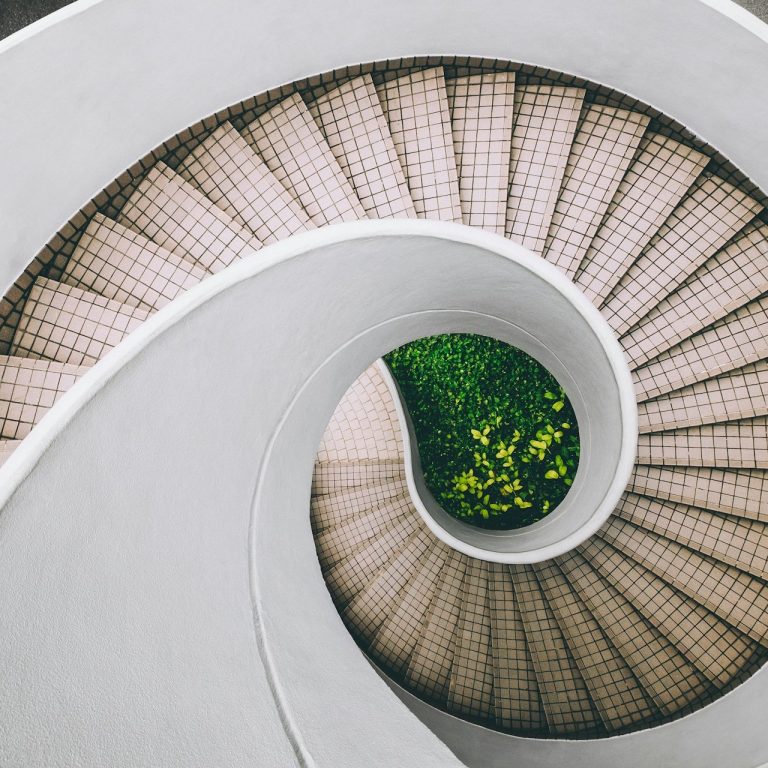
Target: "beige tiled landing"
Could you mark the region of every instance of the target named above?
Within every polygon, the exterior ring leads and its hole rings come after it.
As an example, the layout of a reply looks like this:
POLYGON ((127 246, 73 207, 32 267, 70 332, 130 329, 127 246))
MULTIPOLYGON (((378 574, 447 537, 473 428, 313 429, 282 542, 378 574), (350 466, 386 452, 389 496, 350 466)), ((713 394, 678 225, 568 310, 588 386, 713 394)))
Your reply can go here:
POLYGON ((500 235, 504 234, 509 181, 509 169, 514 105, 515 75, 509 71, 465 76, 445 81, 450 112, 463 219, 465 224, 483 228, 500 235))
POLYGON ((516 598, 519 605, 547 719, 550 729, 561 734, 602 730, 602 722, 588 692, 586 685, 570 652, 560 626, 540 587, 533 568, 528 565, 509 566, 516 598))
POLYGON ((279 241, 291 235, 314 227, 306 213, 284 188, 257 154, 255 154, 243 137, 227 122, 219 127, 188 155, 178 168, 179 174, 203 193, 236 222, 246 228, 265 245, 279 241))
POLYGON ((585 93, 584 89, 549 85, 517 85, 515 90, 514 113, 514 125, 511 144, 509 179, 509 193, 507 202, 505 232, 506 236, 540 255, 543 251, 574 138, 585 93))
POLYGON ((38 278, 31 290, 11 346, 11 354, 34 358, 43 358, 76 365, 92 365, 146 319, 149 313, 145 309, 131 307, 87 291, 44 278, 38 278))
POLYGON ((680 502, 717 512, 768 522, 768 473, 761 470, 728 470, 694 467, 665 467, 640 464, 635 467, 628 489, 637 493, 674 502, 680 502))
POLYGON ((622 180, 602 222, 576 274, 575 281, 598 307, 671 213, 709 161, 707 156, 672 139, 659 134, 650 134, 643 138, 631 166, 622 180))
POLYGON ((578 594, 612 644, 628 664, 647 694, 664 714, 671 715, 706 696, 710 692, 708 682, 658 630, 648 623, 626 598, 600 575, 584 557, 575 550, 557 559, 560 569, 570 585, 578 594))
POLYGON ((21 442, 21 440, 0 440, 0 467, 4 464, 21 442))
POLYGON ((630 362, 635 367, 641 365, 683 340, 726 316, 735 309, 756 299, 768 291, 768 224, 748 225, 741 236, 706 262, 690 278, 646 315, 644 319, 620 340, 630 362))
POLYGON ((317 496, 337 492, 354 487, 382 482, 398 478, 404 477, 404 466, 400 457, 395 459, 377 460, 328 461, 316 461, 313 474, 312 487, 312 495, 317 496))
POLYGON ((320 127, 336 160, 354 188, 362 206, 369 218, 416 218, 416 212, 371 75, 367 74, 347 82, 325 94, 309 105, 309 111, 320 127))
POLYGON ((218 272, 234 261, 252 253, 262 246, 257 239, 184 179, 161 162, 151 169, 124 206, 117 220, 179 256, 211 272, 218 272))
POLYGON ((274 175, 317 226, 365 218, 365 211, 302 99, 297 93, 282 101, 248 125, 243 134, 274 175))
POLYGON ((127 305, 151 311, 158 310, 182 293, 203 280, 208 274, 205 270, 176 255, 120 224, 97 213, 88 225, 62 275, 63 283, 96 293, 127 305))
POLYGON ((377 85, 377 91, 401 165, 404 171, 417 214, 422 218, 461 222, 462 214, 449 110, 442 67, 413 72, 377 85))
POLYGON ((546 258, 572 277, 586 253, 630 163, 648 124, 650 118, 641 114, 609 106, 593 104, 585 108, 574 140, 543 253, 546 258))
POLYGON ((15 441, 23 439, 57 400, 63 395, 88 368, 87 367, 42 360, 2 355, 0 359, 0 437, 5 441, 15 441))
POLYGON ((725 180, 705 174, 701 176, 649 245, 623 276, 604 303, 602 310, 606 319, 618 335, 624 335, 742 229, 762 207, 757 202, 725 180))
POLYGON ((539 563, 534 566, 540 585, 559 622, 569 648, 588 688, 591 697, 604 723, 609 730, 618 730, 653 718, 658 715, 658 709, 642 688, 624 659, 605 635, 600 626, 555 562, 539 563))

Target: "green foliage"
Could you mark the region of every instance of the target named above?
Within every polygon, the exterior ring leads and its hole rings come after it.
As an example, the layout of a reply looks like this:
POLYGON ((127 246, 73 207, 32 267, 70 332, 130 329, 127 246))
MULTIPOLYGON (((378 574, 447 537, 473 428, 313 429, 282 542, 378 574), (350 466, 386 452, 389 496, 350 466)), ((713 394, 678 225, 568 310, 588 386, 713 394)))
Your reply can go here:
POLYGON ((453 334, 423 338, 394 350, 385 358, 398 382, 414 424, 424 476, 431 491, 447 512, 475 526, 497 529, 510 529, 529 525, 552 511, 563 499, 575 477, 579 455, 578 429, 572 408, 559 384, 544 367, 520 350, 484 336, 453 334))

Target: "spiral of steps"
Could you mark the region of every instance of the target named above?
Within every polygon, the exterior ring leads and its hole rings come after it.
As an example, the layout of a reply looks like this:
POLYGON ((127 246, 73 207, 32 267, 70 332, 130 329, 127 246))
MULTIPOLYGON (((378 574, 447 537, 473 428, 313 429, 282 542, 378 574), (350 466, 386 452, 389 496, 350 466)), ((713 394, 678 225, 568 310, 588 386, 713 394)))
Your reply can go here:
POLYGON ((593 84, 520 65, 456 60, 352 68, 296 84, 230 108, 179 134, 96 197, 38 254, 0 305, 1 459, 6 459, 67 388, 144 320, 192 286, 263 247, 309 229, 365 218, 414 217, 464 223, 516 241, 563 270, 602 313, 626 352, 637 392, 640 431, 635 474, 607 526, 569 554, 536 565, 508 566, 474 559, 447 547, 428 530, 412 505, 404 475, 402 438, 391 391, 375 365, 356 381, 338 407, 319 450, 312 491, 311 520, 322 572, 345 624, 369 657, 399 684, 439 709, 503 731, 533 736, 592 738, 649 727, 694 711, 729 691, 759 668, 768 655, 768 548, 765 477, 768 460, 768 277, 768 228, 763 195, 712 149, 652 109, 593 84))

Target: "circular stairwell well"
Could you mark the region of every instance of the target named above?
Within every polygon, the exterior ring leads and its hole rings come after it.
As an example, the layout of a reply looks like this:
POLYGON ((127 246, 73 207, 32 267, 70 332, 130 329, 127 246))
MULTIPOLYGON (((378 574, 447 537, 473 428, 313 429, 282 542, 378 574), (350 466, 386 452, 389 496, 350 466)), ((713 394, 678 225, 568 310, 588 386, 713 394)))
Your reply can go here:
POLYGON ((338 406, 318 453, 311 499, 311 521, 322 571, 342 619, 363 651, 395 682, 436 708, 501 731, 536 737, 595 738, 659 725, 711 703, 758 670, 768 653, 765 469, 768 465, 766 341, 768 235, 763 194, 723 157, 667 117, 628 97, 567 75, 499 61, 437 58, 361 65, 302 81, 232 106, 172 138, 117 179, 80 211, 32 262, 0 304, 2 452, 7 457, 71 383, 149 316, 205 277, 244 257, 258 259, 260 247, 310 229, 363 218, 428 218, 479 227, 515 241, 560 269, 599 310, 622 348, 634 382, 639 426, 636 461, 626 490, 602 529, 569 551, 537 562, 503 564, 457 551, 436 537, 419 516, 406 481, 402 428, 391 389, 376 366, 363 373, 338 406))

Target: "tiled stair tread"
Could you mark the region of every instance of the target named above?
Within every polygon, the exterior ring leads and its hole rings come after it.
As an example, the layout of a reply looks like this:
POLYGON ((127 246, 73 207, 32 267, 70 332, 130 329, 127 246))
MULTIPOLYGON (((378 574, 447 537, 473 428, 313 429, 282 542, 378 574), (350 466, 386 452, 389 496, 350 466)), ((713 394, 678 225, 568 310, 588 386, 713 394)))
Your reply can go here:
POLYGON ((739 369, 706 380, 638 404, 640 432, 652 432, 742 419, 768 415, 768 360, 762 360, 739 369))
POLYGON ((556 564, 550 562, 535 565, 534 569, 545 597, 556 616, 569 648, 604 724, 610 730, 618 730, 656 717, 659 711, 645 693, 624 659, 605 635, 598 623, 556 564))
POLYGON ((675 208, 707 163, 707 156, 668 137, 658 134, 645 135, 640 143, 637 154, 621 182, 601 224, 576 273, 575 281, 592 301, 599 306, 675 208))
POLYGON ((264 245, 271 244, 291 235, 314 227, 306 213, 285 189, 266 165, 230 123, 224 122, 185 158, 177 170, 184 179, 195 186, 236 222, 246 228, 264 245))
POLYGON ((500 235, 504 234, 509 181, 509 171, 514 105, 515 74, 511 72, 499 72, 464 76, 446 81, 446 91, 449 105, 460 196, 464 224, 483 228, 500 235))
POLYGON ((580 554, 653 626, 663 635, 712 683, 719 686, 726 685, 741 669, 757 648, 757 644, 701 605, 607 542, 596 536, 577 548, 580 554))
POLYGON ((492 711, 493 669, 491 654, 491 626, 488 599, 488 578, 487 563, 472 557, 468 562, 462 587, 462 599, 454 645, 453 657, 447 701, 447 707, 450 712, 471 717, 489 717, 492 711))
POLYGON ((690 467, 666 467, 637 464, 627 490, 653 498, 682 503, 712 511, 768 523, 768 473, 762 470, 730 470, 690 467))
POLYGON ((24 438, 58 399, 88 370, 88 366, 80 366, 46 360, 0 355, 0 437, 4 441, 19 441, 24 438))
POLYGON ((302 207, 313 223, 318 226, 366 218, 365 212, 351 185, 344 175, 320 130, 299 94, 294 94, 276 105, 248 125, 243 134, 278 180, 302 207))
POLYGON ((643 400, 734 370, 768 357, 768 293, 759 299, 739 308, 709 328, 685 340, 634 371, 632 375, 638 400, 643 400))
POLYGON ((312 495, 317 496, 335 493, 345 489, 404 477, 404 465, 400 457, 396 459, 373 460, 329 461, 315 461, 312 483, 312 495))
POLYGON ((511 728, 535 732, 546 731, 546 719, 521 616, 508 570, 501 563, 488 563, 489 590, 488 595, 491 626, 491 639, 493 674, 493 709, 496 724, 503 728, 511 728))
POLYGON ((377 91, 401 165, 403 169, 417 214, 421 218, 461 222, 462 214, 449 110, 442 67, 413 72, 377 85, 377 91))
POLYGON ((768 529, 764 523, 729 517, 687 505, 655 499, 627 492, 617 506, 615 513, 620 518, 724 563, 735 567, 760 579, 765 579, 768 574, 768 529))
POLYGON ((441 542, 435 541, 430 552, 417 567, 398 604, 380 628, 369 650, 372 656, 390 671, 400 675, 405 672, 411 655, 423 630, 426 617, 439 582, 439 578, 446 561, 450 554, 450 549, 441 542))
POLYGON ((540 587, 533 568, 528 565, 509 566, 516 598, 519 605, 547 719, 550 729, 560 734, 594 732, 602 730, 603 725, 579 670, 569 650, 560 626, 540 587))
POLYGON ((123 207, 117 221, 133 229, 182 258, 186 259, 210 272, 218 272, 233 262, 258 250, 262 245, 254 236, 179 175, 161 162, 150 170, 123 207))
POLYGON ((32 287, 11 345, 10 354, 33 358, 43 358, 76 365, 92 365, 148 317, 146 310, 125 305, 90 292, 39 276, 32 287))
POLYGON ((0 440, 0 467, 4 464, 22 441, 20 440, 0 440))
POLYGON ((644 464, 740 469, 768 469, 768 420, 765 416, 752 419, 652 433, 640 434, 638 441, 637 461, 644 464))
POLYGON ((571 151, 546 242, 543 256, 572 277, 585 255, 633 157, 649 121, 647 116, 620 108, 594 104, 585 108, 580 125, 572 144, 571 151))
POLYGON ((706 678, 654 627, 648 624, 643 617, 624 596, 602 577, 586 559, 575 550, 557 559, 558 566, 614 646, 626 661, 646 692, 665 715, 672 715, 707 695, 710 685, 706 678))
POLYGON ((549 85, 522 85, 517 84, 515 89, 514 118, 511 146, 509 178, 509 190, 506 212, 505 235, 541 256, 543 251, 575 134, 585 93, 584 89, 549 85))
POLYGON ((96 213, 89 223, 63 273, 61 282, 95 293, 130 306, 142 308, 151 312, 161 308, 185 291, 203 280, 208 274, 205 270, 178 256, 119 223, 96 213))
POLYGON ((371 218, 416 218, 416 210, 371 76, 367 74, 351 80, 328 92, 309 105, 310 113, 319 126, 337 162, 354 189, 366 214, 371 218))
POLYGON ((713 256, 674 292, 656 306, 639 324, 620 340, 632 367, 640 366, 687 338, 726 317, 729 313, 768 292, 768 225, 759 223, 747 227, 739 238, 713 256))
POLYGON ((440 577, 438 589, 430 609, 426 625, 410 659, 406 675, 409 688, 429 701, 438 705, 443 705, 447 702, 451 669, 453 663, 454 641, 462 600, 462 586, 469 558, 461 553, 453 551, 446 563, 440 577))
POLYGON ((648 246, 622 277, 602 306, 603 315, 619 337, 625 334, 731 239, 761 210, 760 204, 723 179, 703 175, 697 181, 648 246))

